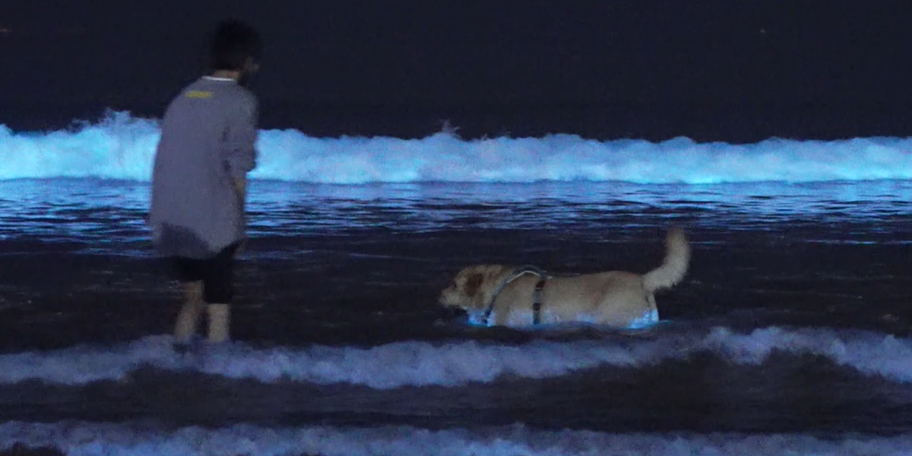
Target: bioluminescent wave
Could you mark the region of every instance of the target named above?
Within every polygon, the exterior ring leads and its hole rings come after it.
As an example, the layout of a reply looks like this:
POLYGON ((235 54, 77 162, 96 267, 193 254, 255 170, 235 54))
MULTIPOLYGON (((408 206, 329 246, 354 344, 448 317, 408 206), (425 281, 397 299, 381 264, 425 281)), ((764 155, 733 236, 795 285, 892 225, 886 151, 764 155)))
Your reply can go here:
MULTIPOLYGON (((912 179, 912 138, 860 138, 830 142, 771 139, 754 144, 696 143, 684 137, 657 143, 640 140, 598 141, 560 134, 537 138, 495 138, 466 141, 447 131, 419 139, 369 137, 314 138, 296 130, 262 130, 258 143, 259 165, 250 177, 257 179, 336 184, 441 182, 506 183, 586 181, 620 181, 643 184, 660 183, 702 184, 771 181, 798 182, 912 179)), ((20 134, 0 125, 0 179, 84 177, 146 181, 151 177, 152 160, 159 135, 158 120, 135 118, 124 112, 114 112, 100 122, 65 131, 20 134)))
POLYGON ((720 327, 701 335, 682 335, 650 340, 619 340, 562 342, 536 341, 520 346, 491 345, 470 341, 439 345, 416 341, 396 343, 369 348, 329 347, 254 349, 242 344, 217 348, 189 359, 172 351, 170 336, 152 336, 115 348, 74 347, 51 352, 35 352, 0 355, 0 383, 8 384, 37 379, 57 384, 83 384, 104 380, 120 380, 140 367, 151 367, 175 372, 188 371, 228 377, 253 379, 267 383, 288 380, 305 383, 326 384, 342 383, 363 385, 377 389, 430 385, 453 386, 474 382, 492 382, 504 376, 531 378, 555 377, 582 370, 608 366, 637 368, 671 360, 682 360, 699 353, 709 353, 738 364, 758 365, 774 352, 825 357, 835 364, 854 369, 866 375, 881 376, 897 382, 912 382, 912 366, 907 362, 912 353, 912 341, 882 334, 818 329, 794 330, 772 327, 741 334, 720 327))

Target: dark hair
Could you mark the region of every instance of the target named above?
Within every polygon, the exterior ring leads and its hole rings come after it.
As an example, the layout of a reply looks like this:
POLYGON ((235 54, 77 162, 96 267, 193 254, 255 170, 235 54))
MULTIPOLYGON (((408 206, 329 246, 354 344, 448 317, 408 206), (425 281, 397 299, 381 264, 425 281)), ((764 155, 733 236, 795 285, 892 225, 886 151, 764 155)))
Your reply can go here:
POLYGON ((260 59, 262 46, 258 32, 251 26, 234 19, 228 19, 219 23, 212 37, 210 44, 210 65, 212 70, 239 70, 243 68, 248 58, 260 59))

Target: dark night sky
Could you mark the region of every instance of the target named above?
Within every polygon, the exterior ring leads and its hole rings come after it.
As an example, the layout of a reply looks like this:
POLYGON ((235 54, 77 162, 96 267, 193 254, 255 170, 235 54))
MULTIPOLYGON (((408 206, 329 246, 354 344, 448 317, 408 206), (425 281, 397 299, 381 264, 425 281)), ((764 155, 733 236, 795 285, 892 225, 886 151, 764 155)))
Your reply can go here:
MULTIPOLYGON (((898 1, 674 1, 662 0, 526 1, 332 0, 308 1, 272 0, 102 1, 0 0, 0 53, 5 63, 0 75, 0 106, 96 104, 154 114, 156 109, 198 73, 206 35, 216 20, 231 14, 260 27, 267 45, 263 68, 254 85, 266 108, 281 103, 329 106, 348 105, 444 106, 485 105, 623 105, 638 108, 672 106, 794 106, 808 104, 904 110, 912 99, 912 4, 898 1)), ((0 122, 11 122, 14 110, 7 110, 0 122)))

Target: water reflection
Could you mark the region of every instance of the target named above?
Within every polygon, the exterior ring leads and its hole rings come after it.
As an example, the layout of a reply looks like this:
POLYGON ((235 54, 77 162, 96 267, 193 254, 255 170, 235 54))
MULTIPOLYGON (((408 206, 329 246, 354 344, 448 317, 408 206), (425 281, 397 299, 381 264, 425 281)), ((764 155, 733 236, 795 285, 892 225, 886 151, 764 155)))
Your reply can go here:
MULTIPOLYGON (((468 229, 496 230, 500 229, 561 230, 582 233, 610 228, 693 223, 708 228, 765 230, 777 224, 851 224, 860 226, 860 234, 902 232, 904 219, 912 210, 912 181, 833 182, 796 184, 782 183, 754 183, 706 185, 642 185, 626 183, 425 184, 320 185, 256 180, 251 184, 250 219, 251 232, 257 236, 295 236, 308 233, 358 229, 383 229, 405 232, 446 231, 468 229)), ((0 181, 0 239, 34 238, 46 242, 86 242, 104 250, 104 245, 143 242, 148 238, 144 219, 148 203, 148 185, 144 183, 90 179, 0 181)))

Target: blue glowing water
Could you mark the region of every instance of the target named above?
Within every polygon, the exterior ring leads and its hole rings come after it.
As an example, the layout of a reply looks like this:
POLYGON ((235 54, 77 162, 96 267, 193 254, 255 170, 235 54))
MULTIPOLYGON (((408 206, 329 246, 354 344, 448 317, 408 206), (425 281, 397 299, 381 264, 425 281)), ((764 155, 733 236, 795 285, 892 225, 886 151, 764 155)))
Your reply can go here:
POLYGON ((157 133, 154 122, 117 113, 105 122, 66 132, 0 134, 0 389, 0 450, 15 442, 57 446, 75 454, 426 454, 637 455, 907 454, 912 434, 912 315, 909 311, 912 172, 904 139, 883 138, 824 143, 774 140, 752 145, 698 144, 682 139, 656 144, 643 141, 596 142, 570 136, 464 141, 447 132, 415 141, 390 138, 310 138, 296 131, 263 131, 260 166, 250 187, 251 240, 239 266, 233 343, 178 355, 169 347, 176 295, 151 252, 143 219, 148 203, 148 173, 157 133), (687 230, 695 255, 685 283, 656 297, 663 324, 643 333, 570 326, 527 331, 475 328, 435 307, 436 295, 462 265, 480 262, 530 263, 556 274, 618 269, 646 272, 661 260, 663 231, 674 224, 687 230))
MULTIPOLYGON (((371 137, 314 138, 295 130, 263 130, 258 142, 260 161, 251 178, 298 182, 343 184, 441 182, 565 182, 569 181, 650 183, 799 182, 912 179, 912 157, 909 138, 861 138, 831 142, 772 139, 755 144, 696 143, 684 137, 658 143, 638 140, 594 141, 572 135, 552 135, 540 138, 515 138, 503 137, 466 141, 448 130, 422 139, 371 137)), ((69 131, 57 131, 44 134, 14 132, 0 125, 0 179, 75 177, 91 177, 145 181, 150 178, 152 162, 159 132, 157 120, 134 118, 125 112, 114 112, 98 124, 82 124, 69 131)))

